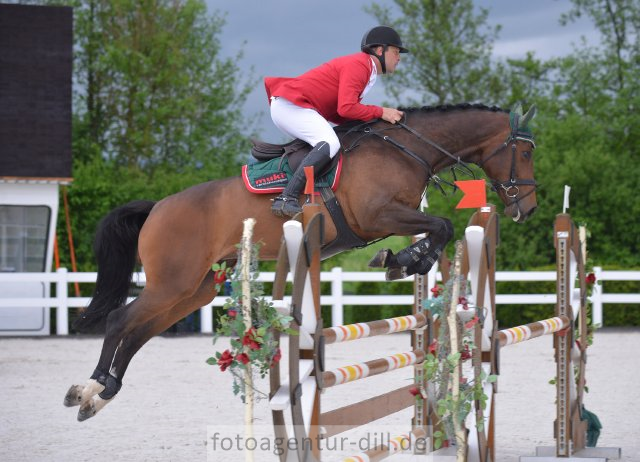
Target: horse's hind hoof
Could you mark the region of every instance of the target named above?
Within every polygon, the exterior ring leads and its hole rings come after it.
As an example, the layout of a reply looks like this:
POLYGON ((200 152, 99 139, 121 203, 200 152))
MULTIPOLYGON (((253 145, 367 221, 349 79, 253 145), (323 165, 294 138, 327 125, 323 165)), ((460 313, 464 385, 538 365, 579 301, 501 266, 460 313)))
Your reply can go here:
POLYGON ((80 405, 82 400, 82 392, 85 387, 78 385, 72 385, 67 392, 65 396, 63 404, 67 407, 72 407, 80 405))
POLYGON ((89 400, 88 402, 84 403, 81 407, 78 412, 77 419, 80 422, 84 421, 96 415, 97 411, 94 405, 93 400, 89 400))
POLYGON ((409 276, 407 272, 407 268, 405 267, 391 267, 393 268, 388 268, 386 272, 386 276, 385 276, 387 281, 393 281, 403 279, 409 276))
POLYGON ((368 266, 372 268, 383 268, 388 266, 388 263, 393 253, 390 249, 381 249, 375 254, 369 262, 368 266))

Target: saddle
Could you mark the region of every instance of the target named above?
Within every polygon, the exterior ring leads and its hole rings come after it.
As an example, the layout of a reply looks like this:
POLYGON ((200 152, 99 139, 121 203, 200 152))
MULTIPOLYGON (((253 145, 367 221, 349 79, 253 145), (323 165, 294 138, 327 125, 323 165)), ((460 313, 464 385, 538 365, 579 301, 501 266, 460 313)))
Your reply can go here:
MULTIPOLYGON (((359 238, 350 228, 333 191, 337 188, 340 169, 343 155, 357 146, 357 141, 348 148, 341 150, 323 171, 319 172, 315 177, 330 176, 334 170, 335 174, 330 184, 322 184, 322 180, 315 184, 338 231, 338 235, 335 240, 323 246, 322 251, 322 259, 327 258, 344 250, 366 246, 367 242, 359 238)), ((271 186, 282 188, 288 179, 289 172, 295 172, 312 147, 303 140, 297 139, 284 144, 275 144, 252 139, 251 155, 265 166, 269 163, 275 164, 277 158, 279 173, 275 174, 270 171, 260 179, 264 185, 268 183, 269 189, 264 188, 262 192, 274 192, 271 186)), ((354 121, 339 126, 335 128, 336 133, 341 141, 346 134, 357 130, 367 124, 358 121, 354 121)), ((261 167, 244 165, 243 170, 243 178, 248 189, 253 192, 259 192, 254 188, 250 187, 250 170, 256 170, 261 167)))
MULTIPOLYGON (((282 167, 284 159, 288 159, 289 166, 294 172, 298 168, 303 159, 313 147, 301 139, 295 139, 284 144, 275 144, 255 139, 252 139, 251 155, 260 162, 268 161, 276 158, 281 158, 280 167, 282 167)), ((344 136, 349 133, 362 127, 365 123, 358 121, 351 121, 333 128, 341 142, 344 136)), ((334 168, 338 157, 348 150, 355 148, 355 145, 350 147, 346 150, 342 149, 341 151, 327 167, 323 172, 317 172, 321 174, 334 168)))
MULTIPOLYGON (((252 139, 253 145, 251 151, 252 156, 260 162, 264 162, 279 158, 278 168, 283 169, 285 158, 287 161, 291 170, 295 172, 305 156, 309 153, 312 148, 308 143, 300 139, 296 139, 285 144, 274 144, 258 140, 252 139)), ((329 168, 333 168, 334 162, 329 165, 329 168)), ((339 156, 335 156, 334 159, 339 156)))

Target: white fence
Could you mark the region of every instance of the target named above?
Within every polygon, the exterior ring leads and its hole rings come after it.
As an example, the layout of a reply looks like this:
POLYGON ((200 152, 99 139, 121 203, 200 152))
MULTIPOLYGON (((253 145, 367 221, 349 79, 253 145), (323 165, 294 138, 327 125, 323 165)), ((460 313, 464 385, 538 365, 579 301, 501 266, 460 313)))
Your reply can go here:
MULTIPOLYGON (((72 273, 61 267, 56 273, 0 273, 0 283, 36 282, 55 285, 55 297, 41 298, 3 298, 0 293, 0 308, 39 307, 50 307, 56 309, 56 335, 67 335, 69 331, 69 309, 85 307, 90 302, 90 297, 71 297, 68 290, 69 284, 77 283, 95 283, 97 273, 72 273)), ((321 296, 321 304, 332 307, 332 325, 342 325, 344 306, 405 305, 413 305, 413 295, 344 295, 343 283, 358 281, 385 282, 384 272, 345 272, 339 267, 329 272, 321 272, 321 281, 331 283, 331 293, 321 296)), ((640 304, 640 293, 606 293, 605 289, 607 281, 640 281, 640 271, 608 271, 596 266, 594 272, 598 282, 594 287, 590 300, 592 304, 592 319, 594 324, 603 324, 603 304, 640 304)), ((513 294, 503 293, 496 296, 496 304, 556 304, 556 293, 534 294, 513 294)), ((524 271, 520 272, 498 271, 496 275, 496 281, 518 281, 522 282, 545 281, 556 281, 556 271, 524 271)), ((219 296, 210 304, 201 308, 201 332, 208 333, 213 332, 213 307, 222 306, 225 302, 226 297, 219 296)), ((259 281, 272 282, 275 274, 266 272, 259 275, 259 281)), ((145 281, 145 273, 134 273, 134 282, 142 286, 145 281)), ((412 278, 407 278, 405 282, 412 282, 412 278)), ((437 276, 430 274, 433 279, 437 276)))

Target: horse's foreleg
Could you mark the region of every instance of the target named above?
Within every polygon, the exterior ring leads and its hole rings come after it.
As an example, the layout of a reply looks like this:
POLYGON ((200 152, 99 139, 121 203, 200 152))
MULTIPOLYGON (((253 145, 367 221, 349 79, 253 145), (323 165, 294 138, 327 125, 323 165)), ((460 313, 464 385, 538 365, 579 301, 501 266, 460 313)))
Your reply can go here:
POLYGON ((414 243, 394 255, 390 249, 385 249, 381 251, 384 256, 376 255, 370 264, 383 258, 385 263, 381 266, 388 268, 386 276, 387 280, 392 280, 403 279, 416 273, 421 274, 426 274, 438 260, 444 247, 444 244, 434 243, 429 236, 414 243))
POLYGON ((401 279, 416 273, 425 274, 429 271, 441 255, 443 249, 453 236, 453 228, 449 219, 429 216, 414 210, 409 213, 403 208, 399 208, 394 212, 389 212, 388 216, 392 217, 399 231, 393 233, 406 235, 413 234, 428 233, 427 237, 421 239, 395 254, 389 249, 382 249, 375 255, 369 263, 369 267, 387 267, 387 280, 394 280, 401 279))

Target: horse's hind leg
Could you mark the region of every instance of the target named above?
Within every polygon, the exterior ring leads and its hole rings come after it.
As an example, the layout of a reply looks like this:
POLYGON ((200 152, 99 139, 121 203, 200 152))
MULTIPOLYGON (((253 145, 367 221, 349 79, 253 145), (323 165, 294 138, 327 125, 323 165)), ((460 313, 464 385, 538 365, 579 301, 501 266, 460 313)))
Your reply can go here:
MULTIPOLYGON (((209 272, 197 291, 193 296, 180 302, 169 310, 164 311, 143 324, 138 326, 125 336, 118 346, 109 371, 109 375, 117 386, 112 385, 112 389, 108 390, 104 387, 85 387, 86 392, 81 394, 81 407, 78 414, 78 420, 85 420, 93 416, 115 397, 120 387, 128 365, 135 353, 149 340, 192 312, 210 302, 217 294, 213 280, 213 273, 209 272)), ((94 379, 94 383, 100 383, 94 379)))
POLYGON ((152 318, 170 310, 182 300, 189 296, 167 286, 160 286, 162 290, 145 289, 138 298, 125 307, 112 311, 107 317, 107 328, 100 358, 97 367, 87 383, 84 387, 72 386, 68 392, 64 401, 65 405, 74 405, 79 403, 81 407, 77 418, 82 421, 92 416, 111 399, 119 391, 121 384, 121 379, 110 372, 116 350, 126 337, 137 328, 145 324, 152 318), (100 399, 94 402, 93 397, 97 394, 100 399))
POLYGON ((126 313, 136 311, 140 305, 144 305, 144 299, 145 291, 140 296, 129 304, 111 312, 107 319, 107 326, 100 358, 96 368, 91 376, 84 386, 78 385, 71 386, 64 398, 64 405, 69 407, 77 405, 81 406, 77 420, 82 421, 93 415, 105 405, 118 391, 121 383, 118 378, 109 374, 114 355, 125 334, 121 333, 126 313), (93 399, 97 394, 100 399, 93 399))
POLYGON ((171 310, 155 317, 146 324, 132 332, 123 342, 117 351, 112 366, 112 370, 116 372, 121 379, 123 377, 132 358, 138 350, 154 336, 164 331, 169 327, 201 307, 209 303, 217 294, 213 276, 214 272, 209 272, 207 276, 194 296, 181 302, 171 310))
POLYGON ((139 303, 144 291, 141 296, 130 303, 111 312, 107 318, 107 328, 103 342, 100 359, 97 366, 85 385, 72 385, 66 393, 63 404, 68 407, 79 405, 83 405, 91 400, 93 396, 100 394, 107 396, 113 388, 119 388, 117 381, 105 371, 109 371, 113 357, 118 345, 121 341, 121 337, 114 332, 114 325, 124 316, 125 312, 135 310, 139 303))

